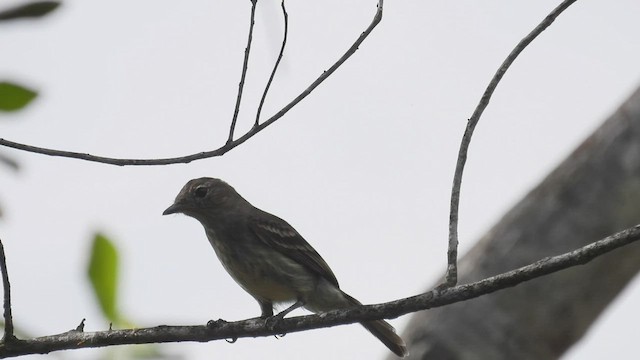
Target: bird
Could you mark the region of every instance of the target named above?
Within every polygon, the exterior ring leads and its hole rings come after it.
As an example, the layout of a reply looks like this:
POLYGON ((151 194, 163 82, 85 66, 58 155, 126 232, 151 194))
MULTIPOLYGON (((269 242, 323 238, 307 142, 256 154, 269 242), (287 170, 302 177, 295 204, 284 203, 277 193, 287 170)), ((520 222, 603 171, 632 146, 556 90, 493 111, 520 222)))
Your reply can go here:
MULTIPOLYGON (((330 267, 312 246, 286 221, 254 206, 242 197, 232 186, 217 178, 204 177, 187 181, 173 202, 162 215, 181 213, 199 221, 204 228, 207 237, 223 267, 238 284, 259 303, 262 319, 280 319, 296 308, 303 307, 314 313, 323 312, 361 305, 359 301, 341 290, 337 279, 330 267), (274 305, 288 304, 292 305, 274 316, 274 305)), ((406 344, 389 323, 383 320, 368 320, 360 323, 398 357, 409 356, 406 344)))

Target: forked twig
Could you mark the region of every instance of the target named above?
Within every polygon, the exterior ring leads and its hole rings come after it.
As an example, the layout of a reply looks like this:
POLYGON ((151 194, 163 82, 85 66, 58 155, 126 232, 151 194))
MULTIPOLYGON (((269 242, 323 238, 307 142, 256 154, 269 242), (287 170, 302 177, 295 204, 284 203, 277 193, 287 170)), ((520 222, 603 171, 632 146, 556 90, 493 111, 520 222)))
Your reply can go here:
POLYGON ((383 0, 378 0, 377 10, 370 25, 359 36, 352 45, 329 69, 325 71, 300 94, 289 103, 263 123, 253 127, 242 136, 214 150, 201 152, 179 157, 152 159, 136 159, 116 158, 100 156, 84 153, 47 148, 30 145, 0 138, 0 145, 24 151, 52 156, 70 158, 106 164, 121 166, 145 166, 187 163, 194 161, 223 155, 237 146, 243 143, 279 119, 313 91, 318 86, 323 82, 338 68, 349 58, 354 54, 359 47, 381 21, 383 12, 383 0))

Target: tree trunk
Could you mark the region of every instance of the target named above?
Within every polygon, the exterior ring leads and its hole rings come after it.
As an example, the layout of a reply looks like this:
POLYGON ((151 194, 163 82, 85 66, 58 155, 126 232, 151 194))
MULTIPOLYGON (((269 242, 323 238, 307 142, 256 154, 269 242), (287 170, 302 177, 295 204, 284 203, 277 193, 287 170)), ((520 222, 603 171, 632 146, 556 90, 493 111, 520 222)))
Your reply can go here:
MULTIPOLYGON (((612 116, 541 183, 500 220, 460 261, 460 283, 471 282, 525 265, 540 259, 575 249, 640 222, 640 89, 638 89, 612 116)), ((569 269, 476 299, 414 314, 403 336, 408 343, 412 359, 536 359, 556 359, 585 334, 586 330, 640 269, 640 244, 633 244, 599 258, 586 265, 569 269)))

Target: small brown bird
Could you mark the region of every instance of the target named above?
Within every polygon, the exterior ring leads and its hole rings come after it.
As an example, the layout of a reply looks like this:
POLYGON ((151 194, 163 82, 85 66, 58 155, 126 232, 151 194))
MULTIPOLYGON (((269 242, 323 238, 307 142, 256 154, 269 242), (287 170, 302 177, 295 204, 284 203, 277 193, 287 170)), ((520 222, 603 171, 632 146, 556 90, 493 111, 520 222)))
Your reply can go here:
MULTIPOLYGON (((203 225, 207 237, 223 266, 236 282, 259 302, 263 318, 273 318, 273 305, 279 303, 295 303, 275 317, 280 319, 296 308, 303 307, 315 313, 361 305, 357 300, 340 290, 337 279, 325 261, 297 231, 285 221, 253 206, 236 192, 234 188, 221 180, 213 178, 200 178, 189 181, 180 192, 171 206, 164 211, 163 215, 181 213, 194 218, 203 225)), ((382 320, 375 320, 360 323, 394 353, 402 358, 408 355, 407 347, 390 324, 382 320)))

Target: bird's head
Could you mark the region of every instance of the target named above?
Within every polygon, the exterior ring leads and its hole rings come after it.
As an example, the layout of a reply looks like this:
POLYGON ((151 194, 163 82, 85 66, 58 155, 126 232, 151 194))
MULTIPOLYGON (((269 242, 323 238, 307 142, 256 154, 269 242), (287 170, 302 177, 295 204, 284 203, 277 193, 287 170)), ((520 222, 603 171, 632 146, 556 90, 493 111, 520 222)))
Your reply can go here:
POLYGON ((234 188, 222 180, 214 178, 203 177, 191 180, 184 186, 177 196, 173 204, 164 211, 163 215, 178 213, 182 213, 200 220, 201 218, 213 215, 230 210, 237 205, 246 201, 236 192, 234 188))

